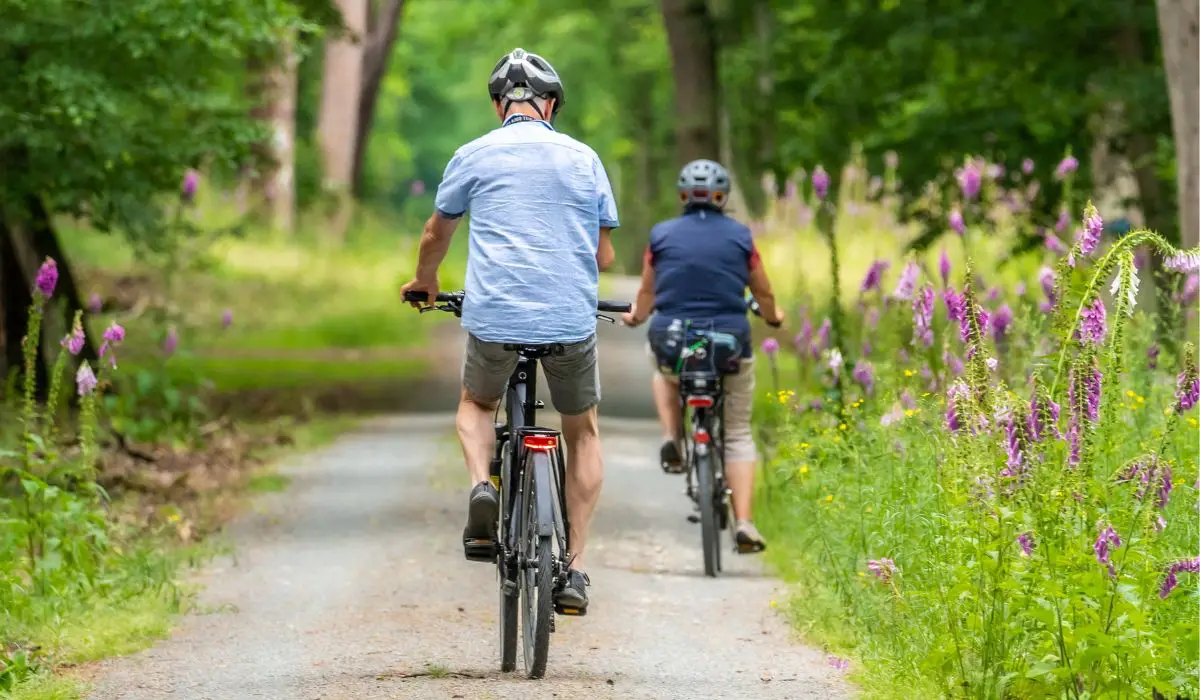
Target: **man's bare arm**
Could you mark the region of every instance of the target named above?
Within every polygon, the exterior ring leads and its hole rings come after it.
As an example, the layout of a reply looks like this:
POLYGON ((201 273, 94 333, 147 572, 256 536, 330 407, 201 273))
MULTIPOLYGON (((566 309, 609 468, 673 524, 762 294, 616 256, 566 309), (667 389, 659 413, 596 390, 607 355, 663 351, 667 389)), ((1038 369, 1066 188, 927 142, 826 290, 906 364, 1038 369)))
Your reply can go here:
POLYGON ((609 268, 615 259, 615 251, 611 239, 611 228, 601 228, 599 232, 599 237, 597 253, 596 257, 599 269, 603 271, 609 268))
POLYGON ((437 272, 448 251, 452 237, 459 223, 459 219, 443 217, 440 213, 436 211, 426 222, 420 243, 416 276, 418 280, 436 279, 437 272))
POLYGON ((653 311, 655 300, 654 286, 655 282, 655 272, 651 260, 645 260, 643 266, 641 284, 631 311, 624 316, 625 323, 630 326, 638 326, 645 322, 653 311))
POLYGON ((771 323, 782 323, 783 316, 778 307, 766 272, 762 264, 758 264, 751 270, 748 282, 751 293, 758 302, 764 319, 771 323))

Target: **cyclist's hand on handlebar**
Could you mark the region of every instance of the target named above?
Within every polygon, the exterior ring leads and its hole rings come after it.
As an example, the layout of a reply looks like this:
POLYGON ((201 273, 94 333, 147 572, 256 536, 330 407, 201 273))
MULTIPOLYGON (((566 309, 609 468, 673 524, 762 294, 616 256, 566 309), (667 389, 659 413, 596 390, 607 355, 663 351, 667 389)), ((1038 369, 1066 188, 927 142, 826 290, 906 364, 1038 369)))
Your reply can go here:
POLYGON ((622 320, 624 324, 628 327, 637 327, 640 323, 632 312, 627 312, 622 315, 622 320))
POLYGON ((406 296, 410 293, 425 294, 425 302, 419 302, 413 301, 409 303, 415 308, 419 309, 423 306, 432 306, 436 301, 439 284, 436 277, 431 280, 424 280, 415 278, 401 287, 400 292, 400 297, 402 301, 406 301, 406 296))
POLYGON ((776 309, 776 318, 772 319, 765 319, 768 325, 775 328, 781 328, 784 323, 784 312, 780 309, 776 309))

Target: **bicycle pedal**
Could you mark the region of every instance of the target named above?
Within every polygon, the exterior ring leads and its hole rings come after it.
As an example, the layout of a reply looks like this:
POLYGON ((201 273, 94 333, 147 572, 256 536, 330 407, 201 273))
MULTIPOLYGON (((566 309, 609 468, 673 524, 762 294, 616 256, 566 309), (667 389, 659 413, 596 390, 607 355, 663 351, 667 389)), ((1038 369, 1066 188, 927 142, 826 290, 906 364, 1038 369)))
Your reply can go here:
POLYGON ((586 608, 568 607, 557 604, 555 606, 555 611, 558 615, 578 617, 586 616, 587 612, 586 608))
POLYGON ((493 541, 486 539, 471 539, 464 541, 464 549, 465 557, 470 561, 494 563, 497 557, 498 549, 493 541))

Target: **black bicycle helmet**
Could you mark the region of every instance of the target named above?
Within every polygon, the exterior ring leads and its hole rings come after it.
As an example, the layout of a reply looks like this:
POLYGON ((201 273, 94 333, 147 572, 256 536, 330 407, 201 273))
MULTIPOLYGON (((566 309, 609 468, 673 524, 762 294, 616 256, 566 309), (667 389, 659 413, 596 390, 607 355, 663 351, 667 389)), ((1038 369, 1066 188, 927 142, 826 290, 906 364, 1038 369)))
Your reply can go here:
MULTIPOLYGON (((506 111, 512 102, 531 102, 536 97, 553 98, 555 102, 550 118, 554 116, 565 102, 563 86, 559 76, 553 67, 542 57, 519 48, 515 48, 499 60, 491 74, 488 86, 490 95, 493 100, 502 103, 506 111)), ((534 108, 540 114, 540 110, 535 103, 534 108)))
POLYGON ((680 172, 677 185, 681 202, 686 206, 709 205, 720 209, 725 206, 731 187, 729 174, 720 164, 712 160, 700 159, 691 162, 684 166, 680 172))

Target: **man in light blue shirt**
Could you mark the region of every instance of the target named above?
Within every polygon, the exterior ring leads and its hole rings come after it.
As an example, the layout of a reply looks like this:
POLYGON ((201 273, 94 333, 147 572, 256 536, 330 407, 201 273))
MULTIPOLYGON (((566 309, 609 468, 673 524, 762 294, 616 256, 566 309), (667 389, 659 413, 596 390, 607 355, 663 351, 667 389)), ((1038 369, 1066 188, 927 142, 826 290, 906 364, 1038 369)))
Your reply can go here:
POLYGON ((610 232, 619 225, 615 202, 604 167, 593 149, 555 130, 550 122, 563 103, 562 83, 553 68, 541 57, 516 48, 499 61, 489 81, 489 91, 502 126, 459 148, 447 166, 435 200, 435 211, 424 228, 415 278, 401 290, 425 292, 432 302, 438 291, 437 273, 461 215, 470 212, 469 247, 462 325, 469 332, 457 426, 472 484, 464 545, 470 559, 472 542, 494 539, 500 497, 488 478, 495 437, 493 416, 517 361, 516 354, 503 349, 504 343, 565 345, 565 353, 541 360, 554 407, 561 415, 568 456, 566 494, 573 562, 566 588, 555 597, 559 606, 586 612, 588 579, 583 564, 588 529, 604 475, 595 409, 600 399, 595 342, 598 275, 614 258, 610 232))

